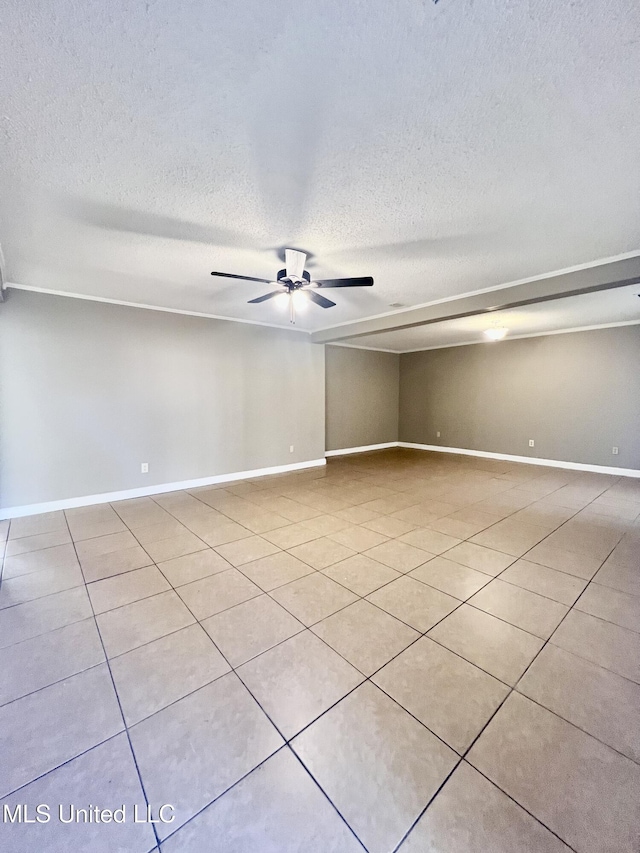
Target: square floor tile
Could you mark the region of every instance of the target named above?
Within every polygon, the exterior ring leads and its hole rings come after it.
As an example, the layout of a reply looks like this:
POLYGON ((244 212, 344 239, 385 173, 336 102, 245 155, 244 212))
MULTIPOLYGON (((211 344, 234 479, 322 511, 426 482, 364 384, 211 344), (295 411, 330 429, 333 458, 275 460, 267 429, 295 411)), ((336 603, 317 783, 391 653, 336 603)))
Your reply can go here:
POLYGON ((548 535, 548 530, 508 519, 506 519, 472 537, 472 543, 484 546, 515 556, 519 558, 548 535))
POLYGON ((595 576, 594 581, 599 584, 613 588, 623 592, 640 596, 640 565, 635 566, 618 564, 608 559, 602 566, 595 576))
POLYGON ((398 537, 412 530, 416 525, 399 519, 386 516, 361 522, 362 526, 386 536, 393 538, 398 537))
POLYGON ((176 820, 170 824, 156 824, 161 839, 167 836, 279 748, 283 742, 280 736, 235 674, 229 673, 130 728, 132 745, 149 801, 157 810, 158 804, 169 803, 175 807, 176 820))
POLYGON ((86 583, 106 578, 140 568, 151 565, 154 561, 139 545, 97 556, 81 558, 81 563, 86 583))
POLYGON ((292 737, 341 698, 363 680, 363 676, 321 640, 310 632, 306 631, 295 636, 239 667, 238 674, 287 739, 292 737))
POLYGON ((178 588, 177 593, 198 620, 201 620, 247 600, 261 594, 261 590, 238 570, 231 568, 225 572, 221 572, 178 588))
POLYGON ((119 532, 125 532, 127 528, 120 518, 114 513, 109 517, 105 517, 100 520, 91 520, 90 516, 76 521, 70 518, 69 521, 69 527, 74 542, 95 538, 119 532))
POLYGON ((575 849, 585 853, 635 853, 640 829, 640 815, 638 808, 640 785, 640 766, 523 696, 513 693, 498 712, 470 752, 467 760, 575 849))
POLYGON ((358 688, 299 736, 292 741, 292 746, 367 849, 373 853, 387 853, 395 848, 455 764, 456 755, 431 733, 370 682, 358 688))
POLYGON ((640 632, 640 597, 594 583, 590 583, 575 605, 576 609, 634 631, 640 632))
POLYGON ((568 611, 568 607, 555 601, 498 579, 494 579, 471 598, 468 603, 509 623, 543 639, 548 639, 568 611))
POLYGON ((11 792, 102 741, 123 730, 124 725, 107 665, 101 664, 8 704, 0 707, 0 753, 3 759, 0 763, 0 797, 11 792))
POLYGON ((364 674, 369 676, 420 636, 418 632, 366 601, 357 601, 315 625, 312 630, 330 646, 364 674))
POLYGON ((59 628, 44 635, 28 639, 0 650, 0 705, 35 691, 101 663, 105 660, 103 648, 95 624, 95 620, 91 618, 59 628))
POLYGON ((63 511, 54 511, 25 517, 12 519, 9 534, 9 540, 53 533, 59 531, 63 531, 67 530, 67 526, 64 513, 63 511))
POLYGON ((207 521, 200 520, 195 522, 184 520, 185 525, 210 546, 215 547, 244 538, 248 537, 252 535, 252 531, 241 525, 223 516, 216 516, 210 519, 207 515, 207 521))
POLYGON ((5 556, 3 572, 4 580, 44 570, 51 570, 57 568, 69 568, 78 566, 78 559, 73 545, 66 544, 29 553, 5 556))
POLYGON ((373 677, 374 682, 461 755, 469 746, 510 691, 507 686, 447 649, 424 637, 404 651, 373 677))
POLYGON ((155 562, 165 561, 199 551, 207 548, 207 544, 191 532, 185 529, 185 531, 175 536, 168 538, 159 540, 145 545, 145 549, 155 562))
POLYGON ((326 537, 320 537, 295 547, 290 550, 291 554, 317 570, 325 569, 339 562, 355 555, 355 551, 326 537))
POLYGON ((268 595, 263 594, 204 620, 201 624, 234 668, 305 629, 303 625, 268 595))
POLYGON ((315 571, 308 565, 287 552, 280 552, 242 565, 242 572, 263 590, 268 592, 315 571))
POLYGON ((93 616, 90 602, 85 587, 81 586, 0 611, 0 649, 93 616))
POLYGON ((640 684, 640 635, 634 632, 574 609, 566 617, 551 639, 551 643, 640 684))
POLYGON ((278 588, 271 593, 272 597, 304 624, 308 626, 317 622, 357 599, 356 595, 331 579, 318 572, 311 574, 278 588))
POLYGON ((189 533, 188 529, 178 520, 169 517, 158 523, 152 524, 147 527, 137 527, 135 530, 135 537, 140 544, 145 547, 149 544, 155 543, 164 540, 173 538, 182 534, 189 533))
POLYGON ((143 568, 88 584, 87 588, 95 614, 101 613, 159 593, 172 589, 162 573, 154 565, 143 568))
POLYGON ((71 544, 71 537, 66 527, 56 532, 39 534, 18 539, 11 539, 7 542, 6 553, 7 556, 29 553, 65 544, 71 544))
POLYGON ((500 680, 510 685, 514 685, 543 645, 543 640, 478 609, 464 604, 434 628, 428 635, 433 639, 500 680))
POLYGON ((232 565, 236 567, 272 554, 277 553, 281 549, 265 538, 255 535, 216 547, 216 551, 232 565))
POLYGON ((353 526, 328 535, 330 539, 351 549, 356 552, 361 552, 381 544, 388 539, 381 534, 363 527, 353 526))
POLYGON ((469 542, 463 542, 447 552, 446 558, 453 561, 482 572, 491 576, 496 576, 514 562, 516 558, 498 551, 469 542))
POLYGON ((399 849, 398 853, 425 853, 429 851, 448 853, 535 853, 570 853, 570 849, 554 835, 466 762, 462 762, 399 849))
POLYGON ((75 547, 80 561, 124 550, 139 545, 137 540, 130 531, 126 530, 121 532, 106 535, 76 543, 75 547))
POLYGON ((158 567, 173 587, 177 587, 229 569, 231 564, 210 548, 167 561, 159 563, 158 567))
POLYGON ((574 576, 548 567, 524 560, 518 560, 505 570, 500 576, 500 580, 514 584, 522 588, 570 606, 574 603, 584 588, 587 582, 574 576))
POLYGON ((448 516, 446 516, 429 522, 427 527, 431 530, 455 537, 460 540, 464 540, 480 532, 488 527, 488 524, 467 522, 448 516))
POLYGON ((436 557, 420 566, 410 573, 410 577, 414 578, 452 596, 461 600, 465 600, 491 581, 489 576, 483 573, 454 562, 443 557, 436 557))
POLYGON ((0 809, 6 804, 12 811, 18 804, 24 804, 30 817, 35 816, 38 804, 49 805, 50 822, 46 823, 4 823, 2 831, 6 849, 12 853, 32 853, 37 850, 49 853, 66 853, 71 849, 103 853, 146 853, 155 845, 155 838, 151 824, 133 822, 134 806, 140 816, 146 814, 146 803, 127 737, 122 733, 95 747, 23 788, 0 803, 0 809), (59 819, 61 806, 63 819, 69 819, 70 805, 84 809, 90 804, 98 804, 100 808, 125 808, 125 822, 62 823, 59 819))
POLYGON ((350 524, 363 524, 374 519, 382 517, 381 514, 360 505, 340 510, 335 513, 337 517, 344 520, 350 524))
POLYGON ((459 601, 410 577, 404 576, 371 593, 366 599, 412 627, 422 633, 427 631, 459 605, 459 601))
POLYGON ((111 669, 127 725, 134 724, 228 672, 230 667, 200 625, 191 625, 111 660, 111 669))
POLYGON ((0 588, 0 610, 82 585, 84 581, 79 565, 67 566, 44 570, 4 580, 0 588))
POLYGON ((526 560, 536 563, 567 573, 589 581, 595 574, 603 560, 586 554, 581 554, 560 549, 545 541, 532 548, 526 555, 526 560))
POLYGON ((360 596, 364 596, 395 579, 402 577, 399 573, 362 554, 357 554, 324 570, 323 573, 360 596))
POLYGON ((334 515, 322 514, 304 521, 305 526, 320 536, 326 536, 351 527, 348 521, 334 515))
POLYGON ((547 644, 517 685, 517 690, 640 764, 640 685, 551 644, 547 644))
POLYGON ((211 839, 215 838, 225 845, 225 853, 302 853, 362 853, 362 847, 330 803, 291 751, 287 748, 279 751, 191 821, 163 844, 163 853, 204 853, 211 850, 211 839))
POLYGON ((432 555, 438 555, 447 551, 459 544, 461 540, 455 537, 451 536, 432 530, 424 528, 418 528, 400 537, 400 541, 421 549, 432 555))
POLYGON ((289 549, 317 538, 319 534, 309 528, 306 524, 300 523, 294 523, 276 529, 264 534, 264 537, 281 549, 289 549))
POLYGON ((195 618, 175 592, 171 591, 141 600, 101 614, 96 617, 98 625, 108 657, 112 658, 195 622, 195 618))
POLYGON ((364 551, 365 555, 401 573, 408 572, 432 558, 430 554, 421 549, 397 540, 391 540, 364 551))

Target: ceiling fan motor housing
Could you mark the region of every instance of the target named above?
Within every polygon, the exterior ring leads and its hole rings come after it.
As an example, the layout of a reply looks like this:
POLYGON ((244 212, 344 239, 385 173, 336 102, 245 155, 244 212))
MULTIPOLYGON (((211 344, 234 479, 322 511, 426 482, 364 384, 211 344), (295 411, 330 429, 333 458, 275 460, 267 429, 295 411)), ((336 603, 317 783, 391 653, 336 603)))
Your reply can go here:
POLYGON ((311 282, 309 271, 304 270, 302 274, 302 279, 298 279, 289 277, 287 275, 286 269, 282 269, 277 274, 277 281, 283 285, 289 290, 296 290, 311 282))

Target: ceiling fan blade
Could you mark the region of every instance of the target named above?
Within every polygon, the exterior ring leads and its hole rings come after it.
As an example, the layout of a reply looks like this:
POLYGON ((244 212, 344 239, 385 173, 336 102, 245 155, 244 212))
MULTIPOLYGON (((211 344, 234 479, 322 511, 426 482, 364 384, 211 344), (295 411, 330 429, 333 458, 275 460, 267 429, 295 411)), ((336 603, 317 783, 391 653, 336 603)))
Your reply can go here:
POLYGON ((268 279, 232 274, 212 271, 211 275, 215 276, 232 278, 233 279, 243 280, 269 284, 273 283, 273 279, 268 279))
POLYGON ((302 279, 306 260, 306 253, 292 249, 285 249, 285 264, 287 277, 292 278, 302 279))
POLYGON ((336 303, 324 297, 317 293, 313 290, 305 288, 302 292, 306 294, 308 298, 323 308, 329 308, 335 306, 336 303))
POLYGON ((286 291, 282 289, 277 290, 273 291, 256 298, 248 301, 248 304, 256 303, 260 303, 275 297, 286 293, 286 291))
POLYGON ((373 277, 360 277, 356 278, 332 279, 327 280, 317 281, 312 282, 316 287, 323 288, 351 287, 366 286, 373 286, 374 282, 373 277))

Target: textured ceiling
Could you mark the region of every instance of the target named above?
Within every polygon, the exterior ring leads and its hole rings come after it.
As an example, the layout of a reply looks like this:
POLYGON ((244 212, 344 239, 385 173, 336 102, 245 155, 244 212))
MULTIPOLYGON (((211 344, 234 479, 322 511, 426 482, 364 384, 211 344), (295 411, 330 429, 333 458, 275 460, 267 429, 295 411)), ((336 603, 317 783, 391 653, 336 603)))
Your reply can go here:
POLYGON ((313 276, 374 275, 374 289, 336 291, 337 307, 324 311, 314 306, 298 318, 298 328, 316 329, 386 312, 392 302, 409 306, 640 249, 640 124, 637 119, 640 54, 640 9, 636 1, 550 0, 382 0, 244 0, 162 0, 134 3, 129 0, 49 0, 45 3, 4 0, 0 38, 0 241, 5 257, 5 280, 24 285, 287 325, 278 304, 246 305, 267 287, 210 277, 211 268, 269 277, 281 266, 276 250, 288 244, 313 252, 313 276))

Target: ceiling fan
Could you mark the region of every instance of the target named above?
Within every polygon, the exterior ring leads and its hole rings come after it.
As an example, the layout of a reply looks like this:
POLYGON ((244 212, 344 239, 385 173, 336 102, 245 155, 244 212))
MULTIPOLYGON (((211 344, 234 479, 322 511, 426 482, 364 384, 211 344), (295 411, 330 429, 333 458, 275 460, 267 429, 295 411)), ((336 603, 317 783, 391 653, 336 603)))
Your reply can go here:
POLYGON ((276 282, 271 279, 267 279, 213 271, 211 275, 249 281, 280 285, 277 289, 247 302, 251 304, 260 303, 279 296, 289 296, 290 322, 295 323, 295 297, 300 297, 308 299, 323 308, 333 307, 336 303, 317 293, 317 289, 326 288, 372 286, 374 282, 372 277, 363 277, 312 281, 309 272, 305 271, 306 253, 292 249, 285 249, 285 269, 278 271, 276 282))

